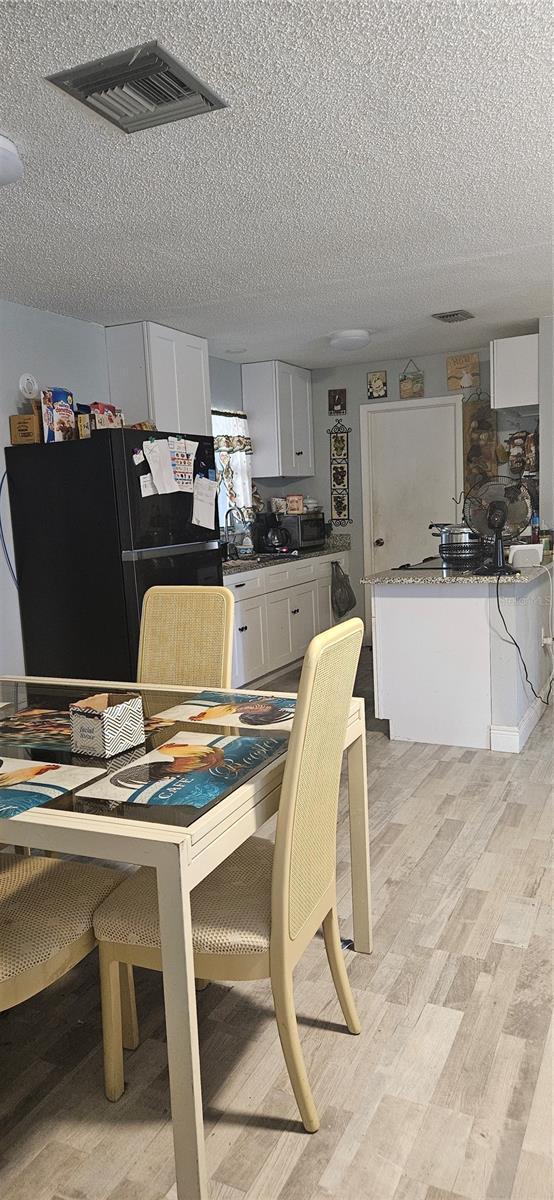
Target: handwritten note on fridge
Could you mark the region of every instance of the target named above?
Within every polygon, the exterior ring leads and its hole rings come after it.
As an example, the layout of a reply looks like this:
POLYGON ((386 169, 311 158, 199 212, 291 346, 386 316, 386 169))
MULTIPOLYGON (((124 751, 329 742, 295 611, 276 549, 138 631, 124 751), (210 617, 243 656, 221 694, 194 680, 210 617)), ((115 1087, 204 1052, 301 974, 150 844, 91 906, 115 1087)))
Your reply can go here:
POLYGON ((215 513, 214 509, 215 505, 217 486, 215 481, 197 476, 194 481, 193 492, 193 505, 192 524, 212 530, 214 529, 215 513))

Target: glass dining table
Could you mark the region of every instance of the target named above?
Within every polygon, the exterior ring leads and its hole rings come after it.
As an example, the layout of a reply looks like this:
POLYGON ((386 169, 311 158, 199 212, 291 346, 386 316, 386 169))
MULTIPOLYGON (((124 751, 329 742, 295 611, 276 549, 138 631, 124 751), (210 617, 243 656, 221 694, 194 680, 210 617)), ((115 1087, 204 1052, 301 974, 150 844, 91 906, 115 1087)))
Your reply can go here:
MULTIPOLYGON (((173 687, 122 682, 0 676, 0 843, 126 864, 153 866, 157 874, 177 1197, 181 1200, 205 1200, 208 1194, 203 1129, 190 900, 191 890, 276 812, 297 696, 263 691, 173 687), (113 705, 129 694, 142 697, 145 741, 108 759, 77 754, 72 750, 70 704, 107 692, 113 705)), ((354 949, 360 953, 371 953, 370 867, 364 701, 353 697, 345 738, 348 766, 353 931, 354 949)))

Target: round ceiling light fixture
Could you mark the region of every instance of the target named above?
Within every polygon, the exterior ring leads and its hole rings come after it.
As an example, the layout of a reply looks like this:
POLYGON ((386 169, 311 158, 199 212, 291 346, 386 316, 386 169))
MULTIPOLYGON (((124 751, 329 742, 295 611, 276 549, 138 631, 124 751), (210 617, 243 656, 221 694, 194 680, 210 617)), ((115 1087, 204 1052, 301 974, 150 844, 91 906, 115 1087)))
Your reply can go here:
POLYGON ((370 332, 365 329, 346 329, 333 331, 329 336, 329 343, 332 349, 346 351, 352 351, 366 346, 370 340, 370 332))
POLYGON ((0 186, 8 185, 20 179, 23 174, 23 164, 19 155, 17 148, 13 142, 4 135, 0 134, 0 186))

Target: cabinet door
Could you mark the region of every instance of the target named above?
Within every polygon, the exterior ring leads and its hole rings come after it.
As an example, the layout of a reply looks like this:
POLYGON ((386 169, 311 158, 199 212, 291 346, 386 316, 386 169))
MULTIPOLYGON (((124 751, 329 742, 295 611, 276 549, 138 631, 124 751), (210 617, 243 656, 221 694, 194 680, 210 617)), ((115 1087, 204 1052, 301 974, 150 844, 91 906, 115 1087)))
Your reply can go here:
POLYGON ((267 629, 269 670, 273 670, 292 661, 294 657, 292 642, 292 621, 291 610, 293 606, 291 602, 294 589, 290 588, 267 595, 267 629))
POLYGON ((265 596, 235 603, 234 620, 235 624, 233 664, 233 686, 240 686, 261 676, 269 670, 268 661, 266 598, 265 596))
POLYGON ((146 335, 148 351, 149 394, 151 417, 160 431, 204 434, 211 434, 211 412, 207 344, 204 339, 147 322, 146 335))
POLYGON ((313 435, 311 387, 311 375, 309 371, 294 367, 291 378, 292 400, 293 452, 295 465, 294 473, 299 476, 314 475, 313 435))
POLYGON ((500 339, 491 342, 491 403, 494 408, 518 407, 538 404, 538 334, 500 339))
POLYGON ((317 582, 318 615, 317 628, 317 632, 321 632, 331 627, 335 623, 332 611, 331 602, 331 579, 322 579, 317 582))
POLYGON ((292 651, 294 658, 302 657, 310 641, 315 635, 317 631, 317 583, 311 582, 291 589, 292 651))
POLYGON ((293 392, 294 368, 282 363, 276 363, 277 377, 277 403, 278 425, 279 461, 279 472, 281 476, 292 476, 300 474, 295 456, 293 426, 293 392))

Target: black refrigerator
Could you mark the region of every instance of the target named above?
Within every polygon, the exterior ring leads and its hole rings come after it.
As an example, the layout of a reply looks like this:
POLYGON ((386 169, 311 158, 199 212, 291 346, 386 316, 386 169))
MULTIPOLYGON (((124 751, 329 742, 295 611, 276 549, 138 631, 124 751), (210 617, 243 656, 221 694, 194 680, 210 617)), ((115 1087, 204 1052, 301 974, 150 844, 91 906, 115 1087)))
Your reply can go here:
MULTIPOLYGON (((207 529, 192 523, 193 495, 184 491, 142 496, 140 478, 151 470, 141 453, 144 441, 170 435, 126 429, 96 431, 89 440, 11 447, 5 449, 26 674, 113 680, 134 680, 136 672, 142 598, 152 585, 217 585, 222 583, 217 500, 214 504, 213 525, 207 529)), ((193 474, 215 479, 214 438, 191 434, 183 435, 197 443, 193 474)))

